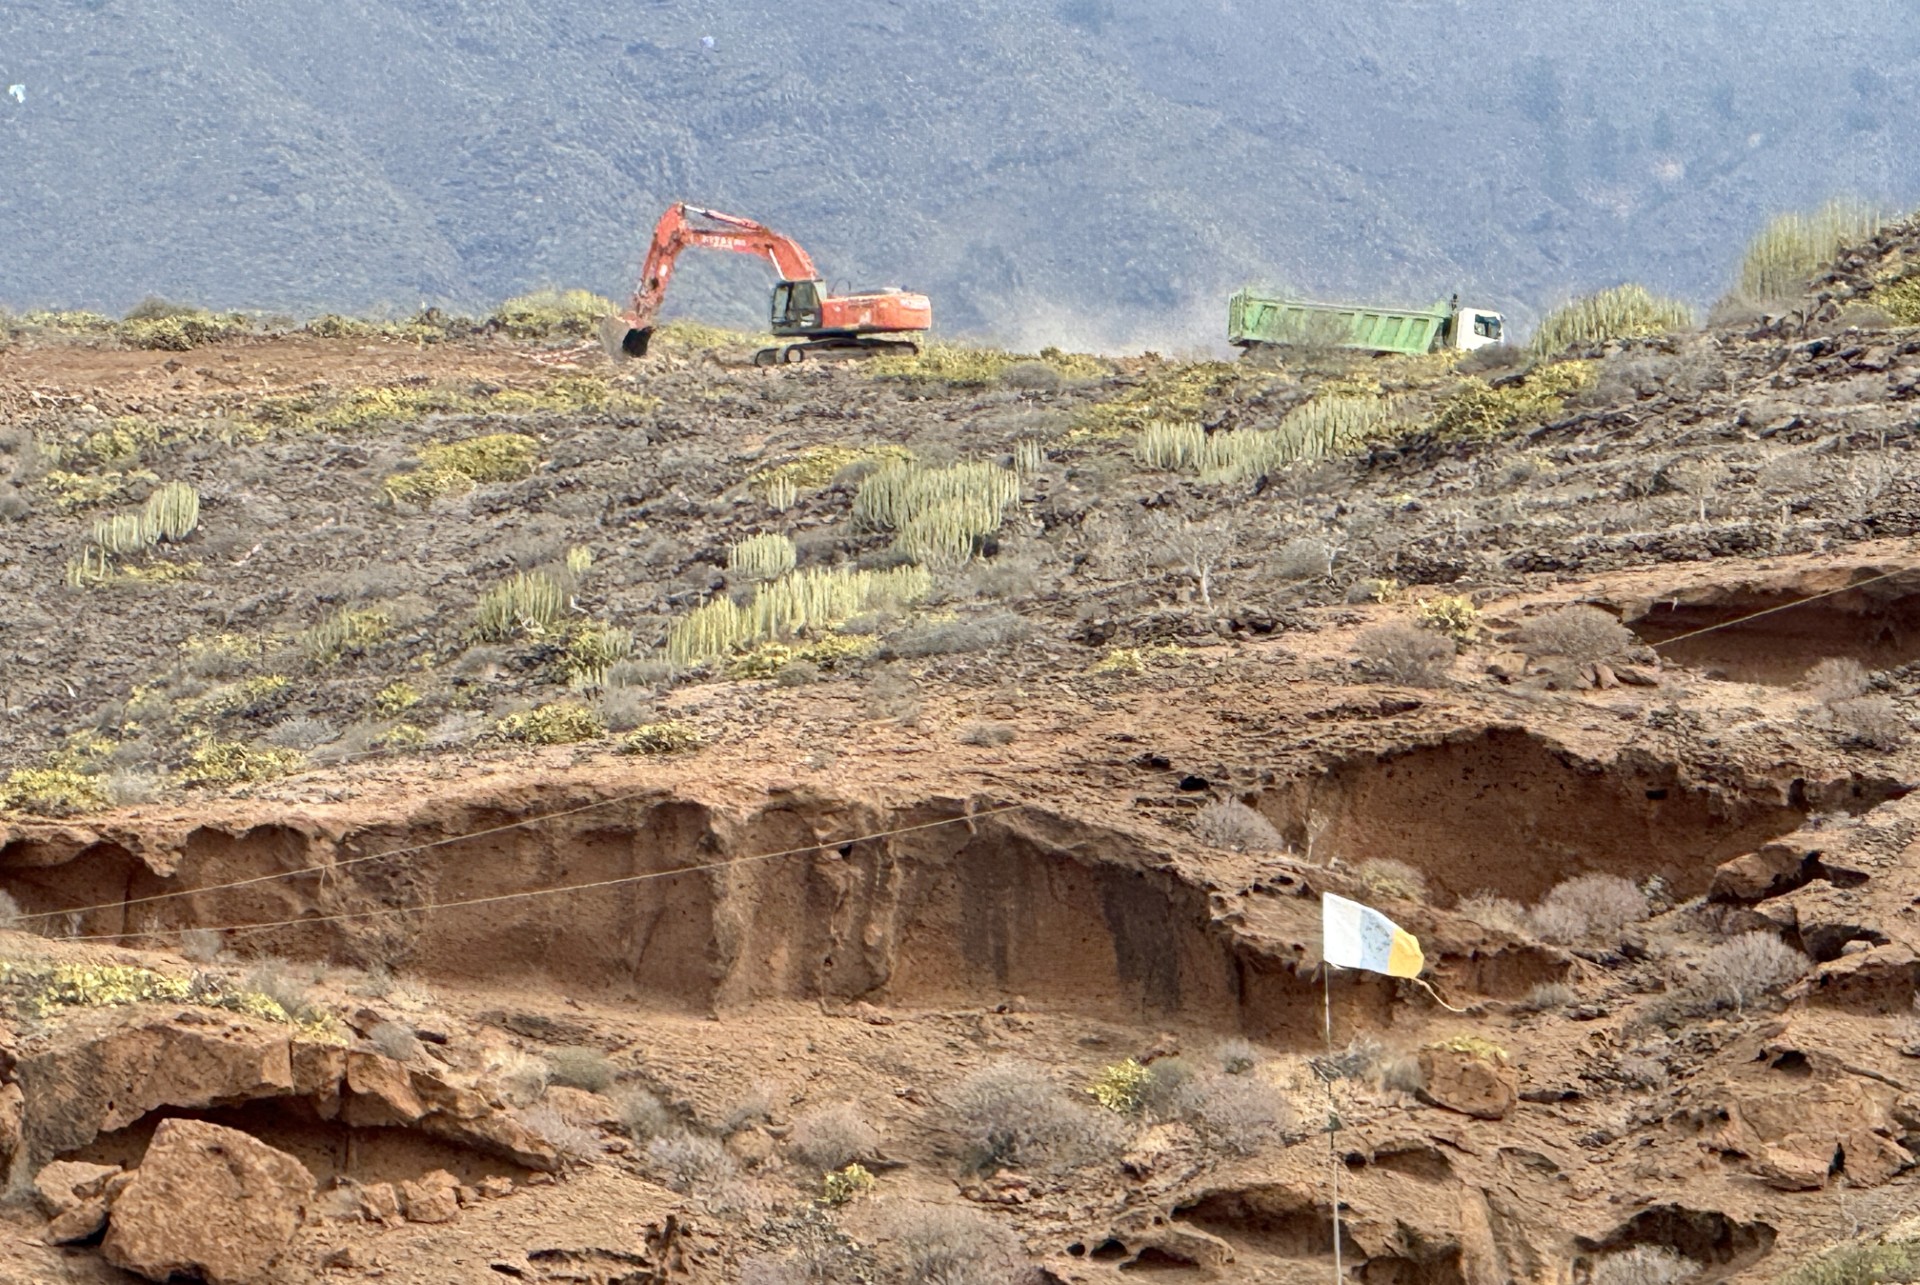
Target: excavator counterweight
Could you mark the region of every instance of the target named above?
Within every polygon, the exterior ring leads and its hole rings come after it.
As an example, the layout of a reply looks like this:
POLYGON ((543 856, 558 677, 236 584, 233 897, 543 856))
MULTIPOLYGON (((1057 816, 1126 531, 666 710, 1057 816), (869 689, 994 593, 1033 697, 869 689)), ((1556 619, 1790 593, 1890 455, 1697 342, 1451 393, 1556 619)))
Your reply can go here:
POLYGON ((603 345, 614 360, 645 357, 680 252, 692 245, 756 255, 769 261, 781 276, 772 293, 769 328, 776 337, 798 341, 761 349, 753 359, 758 366, 804 361, 809 354, 862 355, 889 352, 917 352, 931 324, 931 305, 926 296, 893 289, 832 296, 807 253, 792 239, 750 220, 677 202, 658 221, 638 284, 626 312, 605 318, 599 328, 603 345))

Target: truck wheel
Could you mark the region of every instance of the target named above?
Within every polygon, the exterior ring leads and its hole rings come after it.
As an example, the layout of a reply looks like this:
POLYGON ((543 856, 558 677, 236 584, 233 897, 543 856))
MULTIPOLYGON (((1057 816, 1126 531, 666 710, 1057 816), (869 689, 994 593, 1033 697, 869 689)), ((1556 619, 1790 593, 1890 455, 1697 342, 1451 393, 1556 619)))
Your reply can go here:
POLYGON ((806 347, 799 345, 794 345, 786 348, 782 351, 781 358, 786 364, 797 365, 803 363, 806 359, 806 347))

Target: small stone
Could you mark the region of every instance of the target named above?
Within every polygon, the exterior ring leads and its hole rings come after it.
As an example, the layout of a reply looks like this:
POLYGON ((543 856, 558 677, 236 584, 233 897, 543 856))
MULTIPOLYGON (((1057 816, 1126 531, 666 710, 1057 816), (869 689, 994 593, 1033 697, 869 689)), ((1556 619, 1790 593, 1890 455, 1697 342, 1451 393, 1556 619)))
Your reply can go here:
POLYGON ((482 1179, 478 1186, 479 1193, 486 1198, 503 1198, 512 1194, 514 1187, 513 1179, 503 1176, 489 1176, 482 1179))
POLYGON ((47 1244, 66 1245, 88 1241, 99 1235, 106 1229, 108 1218, 108 1203, 103 1197, 94 1196, 72 1205, 51 1220, 45 1233, 47 1244))
POLYGON ((464 1209, 478 1204, 481 1197, 478 1189, 463 1184, 457 1190, 456 1194, 459 1205, 464 1209))
POLYGON ((360 1200, 362 1213, 368 1220, 385 1224, 393 1224, 401 1221, 401 1207, 399 1195, 393 1183, 384 1183, 367 1184, 360 1189, 360 1200))
POLYGON ((34 1177, 35 1190, 44 1211, 50 1216, 58 1216, 89 1198, 100 1194, 106 1182, 123 1171, 119 1165, 102 1165, 76 1161, 53 1161, 42 1168, 34 1177))
POLYGON ((452 1221, 458 1212, 457 1184, 449 1186, 424 1180, 416 1182, 404 1182, 399 1185, 399 1196, 406 1219, 411 1222, 432 1224, 452 1221))

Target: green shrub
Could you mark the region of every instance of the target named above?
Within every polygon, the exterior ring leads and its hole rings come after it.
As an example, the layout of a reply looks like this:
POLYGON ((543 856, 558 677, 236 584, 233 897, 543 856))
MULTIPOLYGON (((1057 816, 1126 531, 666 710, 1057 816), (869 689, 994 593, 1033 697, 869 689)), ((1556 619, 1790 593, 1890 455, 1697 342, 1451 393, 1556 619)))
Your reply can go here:
POLYGON ((1751 241, 1741 264, 1739 291, 1753 301, 1783 301, 1799 296, 1814 275, 1833 262, 1842 248, 1868 240, 1884 223, 1884 217, 1872 208, 1853 202, 1834 200, 1810 215, 1787 214, 1776 217, 1751 241))
POLYGON ((1420 626, 1445 634, 1461 646, 1471 643, 1478 634, 1480 610, 1465 595, 1442 595, 1421 600, 1416 607, 1415 618, 1420 626))
POLYGON ((792 459, 756 472, 748 479, 749 485, 772 498, 771 491, 776 483, 790 482, 795 491, 815 489, 826 486, 846 471, 860 466, 881 467, 910 462, 913 456, 906 448, 891 444, 856 447, 834 444, 827 444, 804 449, 792 459))
POLYGON ((667 644, 668 659, 677 666, 693 665, 721 655, 739 646, 787 637, 803 629, 829 630, 868 610, 920 601, 931 591, 931 575, 921 567, 907 566, 879 572, 842 567, 795 572, 758 588, 749 606, 742 607, 726 598, 717 599, 689 614, 670 629, 667 644))
POLYGON ((135 348, 165 351, 185 351, 249 333, 254 329, 250 320, 238 315, 217 316, 197 308, 164 316, 131 318, 121 326, 120 333, 127 344, 135 348))
POLYGON ((82 773, 71 767, 57 767, 20 769, 10 772, 0 790, 0 809, 55 817, 70 816, 99 810, 108 805, 100 778, 82 773))
POLYGON ((370 609, 340 609, 296 636, 296 645, 309 663, 318 667, 330 666, 348 655, 360 655, 385 638, 391 628, 391 618, 386 612, 370 609))
POLYGON ((762 534, 753 536, 730 546, 727 567, 730 576, 757 582, 773 580, 792 571, 796 565, 797 553, 792 539, 780 534, 762 534))
POLYGON ((200 512, 200 496, 195 487, 176 481, 164 484, 152 493, 147 500, 144 516, 158 537, 173 542, 184 540, 196 528, 200 512))
POLYGON ((1883 1285, 1888 1282, 1904 1282, 1920 1279, 1920 1242, 1871 1238, 1846 1242, 1800 1263, 1777 1278, 1777 1285, 1883 1285))
POLYGON ((98 519, 89 531, 89 542, 108 555, 119 557, 146 551, 157 541, 159 534, 157 527, 143 514, 119 514, 98 519))
POLYGON ((1011 368, 1043 364, 1063 377, 1093 378, 1110 372, 1111 367, 1099 358, 1047 348, 1033 357, 996 349, 937 343, 927 346, 916 356, 884 357, 870 363, 869 370, 877 377, 923 383, 939 383, 961 388, 982 388, 998 386, 1011 368))
POLYGON ((662 755, 699 749, 705 745, 705 738, 698 728, 689 723, 677 719, 641 724, 623 737, 619 747, 620 752, 628 754, 662 755))
POLYGON ((558 625, 566 606, 567 596, 561 585, 544 573, 518 573, 483 594, 476 607, 476 630, 482 641, 503 642, 523 634, 539 637, 552 631, 558 625))
POLYGON ((424 698, 412 683, 404 679, 392 682, 375 694, 371 703, 374 713, 382 718, 393 718, 420 704, 424 698))
POLYGON ((859 1163, 852 1163, 842 1169, 826 1173, 823 1177, 822 1203, 834 1207, 842 1206, 859 1197, 870 1193, 877 1187, 877 1181, 873 1174, 859 1163))
POLYGON ((1592 383, 1591 362, 1565 362, 1533 370, 1523 380, 1495 387, 1477 378, 1468 378, 1444 401, 1428 428, 1436 437, 1488 440, 1549 422, 1563 411, 1566 397, 1592 383))
POLYGON ((27 313, 20 318, 21 324, 27 328, 73 334, 99 334, 113 331, 120 324, 111 317, 99 313, 75 310, 41 310, 27 313))
POLYGON ((529 475, 537 456, 538 442, 522 434, 500 433, 447 443, 431 443, 418 449, 421 468, 389 476, 381 485, 388 495, 395 500, 424 506, 441 497, 468 491, 476 484, 515 480, 529 475))
POLYGON ((1154 1080, 1153 1070, 1130 1057, 1122 1062, 1106 1067, 1089 1087, 1089 1092, 1102 1107, 1117 1114, 1127 1115, 1138 1114, 1143 1107, 1154 1080))
POLYGON ((491 319, 500 329, 517 338, 583 337, 595 334, 600 320, 620 311, 613 301, 581 289, 546 289, 507 300, 496 309, 491 319))
POLYGON ((632 656, 633 638, 631 631, 597 621, 590 621, 576 627, 572 632, 561 658, 561 670, 568 684, 575 687, 598 687, 605 686, 610 668, 632 656))
POLYGON ((273 747, 254 747, 236 742, 207 741, 194 748, 180 774, 181 785, 202 787, 216 787, 265 781, 299 771, 306 766, 306 756, 297 750, 273 747))
POLYGON ((496 723, 496 731, 503 737, 538 745, 550 745, 576 743, 596 739, 604 734, 605 729, 597 713, 589 707, 569 702, 554 702, 531 710, 509 715, 496 723))
POLYGON ((1920 268, 1875 287, 1870 296, 1871 302, 1885 311, 1897 323, 1904 326, 1920 326, 1920 268))
POLYGON ((903 555, 924 565, 941 568, 960 566, 972 557, 979 540, 999 529, 1006 508, 1019 502, 1021 485, 1019 473, 986 462, 967 462, 936 469, 910 463, 884 467, 864 479, 854 500, 854 522, 863 529, 896 532, 896 546, 903 555))
POLYGON ((1681 300, 1657 296, 1636 284, 1626 284, 1569 302, 1547 315, 1529 345, 1536 356, 1549 358, 1575 345, 1591 345, 1613 340, 1651 336, 1692 327, 1695 321, 1692 306, 1681 300))

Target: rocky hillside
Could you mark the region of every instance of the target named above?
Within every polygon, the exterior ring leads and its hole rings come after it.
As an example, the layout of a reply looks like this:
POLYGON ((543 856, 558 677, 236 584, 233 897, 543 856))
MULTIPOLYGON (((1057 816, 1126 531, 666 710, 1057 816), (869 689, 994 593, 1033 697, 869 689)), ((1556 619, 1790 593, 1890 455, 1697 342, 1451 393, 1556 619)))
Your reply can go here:
MULTIPOLYGON (((1349 19, 1297 4, 1162 7, 1143 0, 1004 0, 806 13, 767 4, 685 0, 626 7, 372 0, 289 18, 201 0, 25 0, 11 7, 0 84, 22 84, 25 102, 1 97, 0 303, 126 307, 150 293, 273 311, 478 304, 550 282, 620 293, 662 204, 681 197, 751 213, 803 236, 836 282, 908 284, 934 293, 944 328, 1031 347, 1065 337, 1087 347, 1215 342, 1223 294, 1249 278, 1335 295, 1386 295, 1422 303, 1458 289, 1527 317, 1569 291, 1631 277, 1705 303, 1727 284, 1729 253, 1769 213, 1842 193, 1912 202, 1916 105, 1903 11, 1889 0, 1841 12, 1770 0, 1733 9, 1700 0, 1626 18, 1599 4, 1515 14, 1482 6, 1399 4, 1349 19), (1859 31, 1888 33, 1869 57, 1859 31)), ((711 321, 751 325, 763 300, 757 264, 690 263, 676 305, 711 321)))

